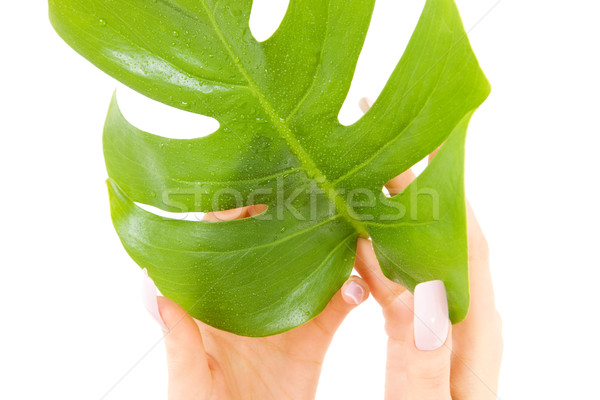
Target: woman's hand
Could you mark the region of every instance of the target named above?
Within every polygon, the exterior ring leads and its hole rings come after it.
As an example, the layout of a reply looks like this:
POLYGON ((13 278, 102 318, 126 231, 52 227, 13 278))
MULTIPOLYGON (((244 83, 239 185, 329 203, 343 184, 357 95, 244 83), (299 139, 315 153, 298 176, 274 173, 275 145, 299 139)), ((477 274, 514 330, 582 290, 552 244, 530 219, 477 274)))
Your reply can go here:
MULTIPOLYGON (((218 330, 192 318, 176 303, 164 297, 156 297, 156 289, 151 280, 147 277, 145 294, 147 307, 165 331, 165 342, 167 350, 169 381, 169 400, 242 399, 280 400, 291 399, 297 400, 314 398, 325 354, 336 331, 348 313, 369 296, 369 290, 365 282, 359 277, 351 277, 336 294, 322 313, 302 326, 278 335, 261 338, 249 338, 218 330)), ((258 212, 251 207, 206 215, 205 220, 226 220, 246 217, 258 212)))
MULTIPOLYGON (((386 399, 391 400, 475 400, 496 399, 498 380, 503 344, 501 333, 501 321, 495 306, 489 263, 487 242, 469 204, 467 208, 471 305, 467 319, 453 326, 449 322, 445 290, 442 281, 425 282, 416 287, 414 296, 400 285, 389 280, 381 272, 370 241, 366 239, 359 239, 355 268, 366 281, 374 297, 383 308, 388 338, 386 381, 386 399)), ((414 177, 410 170, 388 183, 389 193, 400 193, 414 177)))
MULTIPOLYGON (((386 400, 476 400, 495 399, 502 352, 501 321, 495 305, 489 265, 487 242, 470 206, 467 205, 471 305, 467 318, 453 327, 449 322, 445 289, 441 281, 426 282, 416 287, 414 296, 400 285, 389 280, 382 274, 369 239, 359 239, 355 267, 363 278, 353 276, 347 281, 321 314, 304 325, 282 334, 263 338, 248 338, 218 330, 192 318, 177 304, 164 297, 156 297, 156 288, 148 277, 145 282, 146 307, 164 329, 167 350, 170 400, 238 399, 243 398, 294 400, 314 398, 324 357, 335 332, 349 312, 368 297, 370 290, 383 309, 388 337, 386 380, 386 400)), ((262 211, 253 206, 208 214, 204 220, 229 220, 256 215, 262 211)), ((409 169, 386 185, 392 195, 400 193, 415 177, 409 169)), ((360 105, 365 113, 371 105, 363 98, 360 105)))

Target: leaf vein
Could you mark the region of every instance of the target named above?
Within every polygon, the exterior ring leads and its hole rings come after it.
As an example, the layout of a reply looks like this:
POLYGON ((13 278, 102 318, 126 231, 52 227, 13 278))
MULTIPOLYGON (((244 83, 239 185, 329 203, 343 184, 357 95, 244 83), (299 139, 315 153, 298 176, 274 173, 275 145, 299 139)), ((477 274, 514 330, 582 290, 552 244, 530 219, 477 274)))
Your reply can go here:
MULTIPOLYGON (((134 240, 146 246, 159 250, 170 251, 185 254, 231 254, 247 250, 253 250, 267 247, 267 248, 289 240, 293 238, 304 234, 329 223, 340 217, 340 215, 336 215, 299 231, 293 233, 280 239, 262 244, 260 245, 237 249, 221 251, 207 250, 187 250, 163 247, 151 243, 143 240, 140 236, 132 236, 134 240)), ((168 218, 156 216, 156 215, 142 209, 136 205, 133 205, 141 212, 153 215, 164 220, 172 220, 168 218)), ((199 222, 203 224, 217 224, 221 222, 199 222)), ((192 224, 196 224, 198 222, 191 222, 192 224)), ((182 222, 189 222, 187 221, 179 221, 182 222)))
MULTIPOLYGON (((391 146, 403 137, 411 126, 416 122, 425 110, 431 101, 440 84, 444 72, 446 68, 448 57, 447 57, 439 77, 434 88, 429 94, 426 100, 417 113, 399 133, 384 144, 366 160, 360 163, 351 170, 333 182, 334 186, 351 176, 371 163, 376 158, 391 146)), ((368 131, 360 137, 359 141, 371 132, 368 131)), ((389 112, 389 108, 381 118, 386 118, 389 112)))

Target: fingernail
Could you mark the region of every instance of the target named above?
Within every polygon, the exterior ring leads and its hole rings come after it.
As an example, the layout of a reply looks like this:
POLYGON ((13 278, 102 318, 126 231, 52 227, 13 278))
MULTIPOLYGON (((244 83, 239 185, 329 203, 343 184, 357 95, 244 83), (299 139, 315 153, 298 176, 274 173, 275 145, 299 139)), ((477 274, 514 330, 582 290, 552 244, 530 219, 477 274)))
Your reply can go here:
POLYGON ((446 292, 444 284, 440 279, 419 284, 415 287, 414 294, 414 334, 416 347, 420 350, 428 351, 438 349, 445 343, 449 329, 448 308, 446 292))
POLYGON ((162 318, 159 311, 157 297, 157 290, 156 286, 153 281, 148 275, 147 271, 144 267, 143 272, 144 275, 142 279, 142 299, 145 307, 150 314, 156 321, 164 332, 168 332, 169 330, 162 318))
POLYGON ((358 305, 363 301, 365 292, 364 288, 361 285, 354 281, 350 281, 343 289, 343 294, 347 299, 349 303, 358 305))

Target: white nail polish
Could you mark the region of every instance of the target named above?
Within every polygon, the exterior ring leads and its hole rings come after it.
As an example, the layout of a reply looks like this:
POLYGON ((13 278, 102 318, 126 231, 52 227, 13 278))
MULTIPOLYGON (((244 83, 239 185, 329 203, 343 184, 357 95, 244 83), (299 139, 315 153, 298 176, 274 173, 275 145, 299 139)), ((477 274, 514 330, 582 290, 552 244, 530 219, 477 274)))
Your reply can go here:
POLYGON ((343 289, 343 293, 347 299, 349 299, 352 303, 356 305, 361 304, 364 299, 365 291, 361 285, 354 281, 350 281, 343 289))
POLYGON ((449 328, 448 308, 446 291, 444 284, 441 280, 436 280, 422 283, 416 286, 414 292, 414 334, 416 347, 420 350, 429 351, 439 349, 445 342, 448 334, 449 328))

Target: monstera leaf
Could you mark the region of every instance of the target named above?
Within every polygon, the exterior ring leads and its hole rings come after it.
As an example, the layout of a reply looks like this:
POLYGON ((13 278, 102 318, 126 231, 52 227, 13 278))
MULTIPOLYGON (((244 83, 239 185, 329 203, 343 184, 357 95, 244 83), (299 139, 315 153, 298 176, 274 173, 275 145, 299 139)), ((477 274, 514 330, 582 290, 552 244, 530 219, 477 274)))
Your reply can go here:
MULTIPOLYGON (((143 94, 174 107, 216 118, 221 127, 209 136, 188 140, 169 139, 144 132, 127 123, 113 99, 104 130, 104 147, 113 222, 126 250, 139 265, 147 269, 163 294, 180 303, 192 316, 221 329, 248 336, 272 335, 296 327, 319 314, 353 269, 357 237, 370 237, 385 275, 412 290, 418 282, 441 279, 447 287, 452 322, 465 318, 469 304, 465 201, 463 191, 463 150, 468 119, 489 93, 489 86, 472 51, 453 0, 428 0, 406 51, 375 104, 358 122, 344 127, 338 119, 370 21, 375 0, 292 0, 278 31, 266 41, 258 42, 248 28, 252 0, 50 0, 50 18, 57 32, 73 48, 104 71, 143 94), (139 207, 136 202, 175 212, 208 212, 255 204, 267 204, 265 213, 239 220, 216 222, 189 221, 160 217, 139 207), (402 193, 388 199, 381 193, 384 184, 444 144, 426 170, 402 193)), ((385 46, 394 46, 394 37, 385 46)))

